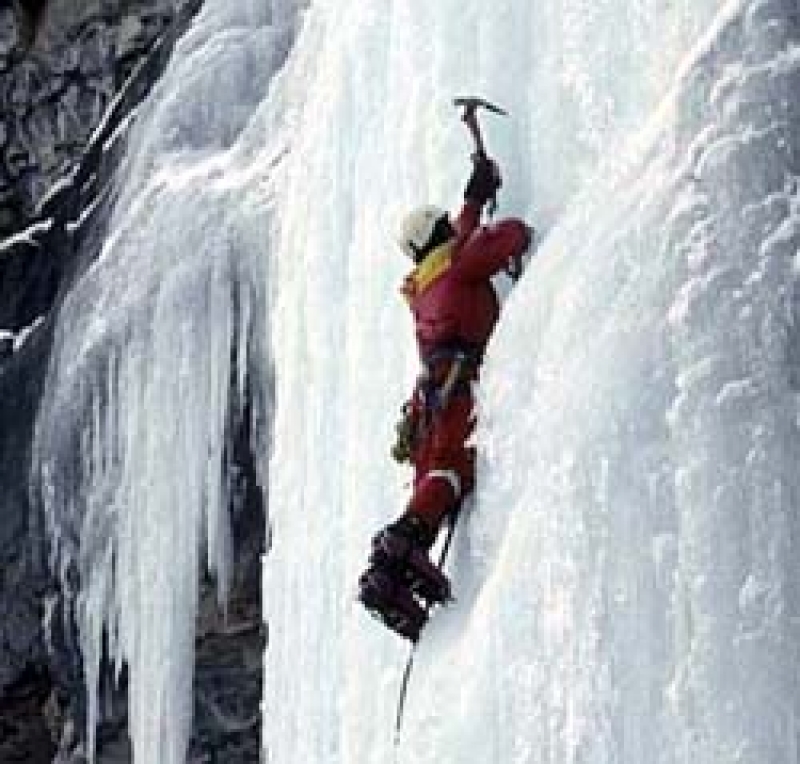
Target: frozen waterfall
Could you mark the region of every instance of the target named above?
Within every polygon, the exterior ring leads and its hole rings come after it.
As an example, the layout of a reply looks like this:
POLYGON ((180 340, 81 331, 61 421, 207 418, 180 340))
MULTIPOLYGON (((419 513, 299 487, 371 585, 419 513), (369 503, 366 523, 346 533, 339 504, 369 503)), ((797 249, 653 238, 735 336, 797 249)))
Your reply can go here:
POLYGON ((318 0, 300 12, 297 4, 209 0, 164 78, 136 119, 106 248, 65 304, 37 440, 37 477, 46 497, 57 562, 81 572, 77 600, 88 687, 95 684, 106 630, 112 660, 129 665, 132 740, 137 764, 183 764, 191 719, 191 671, 198 569, 205 559, 218 576, 222 601, 229 562, 224 470, 226 423, 246 384, 273 385, 272 443, 261 443, 274 545, 264 564, 264 605, 270 638, 265 659, 263 745, 271 764, 406 763, 781 764, 798 761, 798 566, 798 318, 800 17, 795 0, 528 2, 318 0), (458 602, 434 616, 419 647, 400 750, 392 752, 395 705, 407 647, 367 617, 353 597, 372 531, 401 512, 407 488, 387 453, 395 419, 417 371, 411 328, 397 289, 407 266, 392 244, 397 214, 421 202, 456 206, 469 166, 470 143, 450 98, 474 91, 510 109, 511 118, 485 120, 487 143, 506 173, 499 214, 525 216, 545 235, 536 259, 511 295, 487 359, 481 399, 479 490, 458 531, 449 568, 458 602))
POLYGON ((383 762, 391 760, 394 711, 407 648, 368 619, 352 599, 372 531, 401 511, 406 491, 386 452, 397 410, 416 373, 409 321, 396 290, 406 266, 391 246, 392 223, 398 210, 426 201, 456 204, 468 167, 469 139, 450 108, 449 96, 475 90, 512 110, 511 120, 485 119, 488 143, 506 170, 501 212, 523 215, 548 231, 535 263, 514 292, 487 361, 479 438, 481 483, 472 513, 463 519, 451 568, 458 603, 432 620, 416 657, 399 760, 409 762, 658 762, 794 761, 798 704, 797 651, 796 405, 792 370, 797 142, 797 11, 793 3, 524 3, 324 3, 313 6, 285 73, 291 150, 282 169, 275 302, 272 314, 278 404, 269 488, 276 545, 265 566, 265 603, 272 638, 266 657, 264 739, 270 762, 383 762))
POLYGON ((178 47, 163 78, 134 116, 103 249, 69 294, 61 310, 45 398, 36 428, 34 489, 42 494, 53 544, 53 561, 75 606, 88 695, 88 754, 94 756, 101 672, 110 663, 118 673, 127 665, 129 729, 136 763, 184 764, 192 719, 192 686, 199 576, 205 566, 216 577, 220 603, 224 610, 231 569, 231 544, 228 514, 234 423, 250 411, 257 420, 248 425, 266 455, 264 393, 268 371, 266 312, 269 214, 267 193, 256 170, 248 126, 288 48, 289 25, 276 26, 274 16, 261 2, 218 4, 208 3, 178 47))

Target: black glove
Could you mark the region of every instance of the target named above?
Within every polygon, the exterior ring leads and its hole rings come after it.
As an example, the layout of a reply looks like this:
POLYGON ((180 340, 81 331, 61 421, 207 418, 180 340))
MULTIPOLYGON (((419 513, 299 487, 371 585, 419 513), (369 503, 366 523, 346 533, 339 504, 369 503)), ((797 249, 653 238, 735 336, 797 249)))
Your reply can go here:
POLYGON ((524 247, 522 251, 523 254, 529 250, 533 242, 536 232, 535 227, 526 224, 526 234, 527 232, 526 241, 524 247))
POLYGON ((464 196, 465 200, 471 201, 482 207, 489 199, 493 198, 502 184, 498 166, 494 161, 487 157, 478 155, 475 159, 473 170, 465 189, 464 196))
POLYGON ((511 278, 513 282, 517 281, 523 273, 526 263, 525 255, 530 249, 533 243, 535 235, 535 230, 532 226, 525 224, 526 230, 524 244, 520 251, 511 257, 506 268, 506 272, 511 278))

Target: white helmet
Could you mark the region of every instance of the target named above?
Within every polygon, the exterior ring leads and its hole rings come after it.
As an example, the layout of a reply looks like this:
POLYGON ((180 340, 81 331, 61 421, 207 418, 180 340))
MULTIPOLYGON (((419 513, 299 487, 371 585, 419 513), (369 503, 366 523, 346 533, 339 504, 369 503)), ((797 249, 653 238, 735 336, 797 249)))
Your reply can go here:
POLYGON ((446 211, 436 206, 428 205, 417 208, 407 214, 402 221, 398 241, 405 254, 414 261, 418 260, 420 255, 429 244, 437 222, 443 217, 447 215, 446 211))

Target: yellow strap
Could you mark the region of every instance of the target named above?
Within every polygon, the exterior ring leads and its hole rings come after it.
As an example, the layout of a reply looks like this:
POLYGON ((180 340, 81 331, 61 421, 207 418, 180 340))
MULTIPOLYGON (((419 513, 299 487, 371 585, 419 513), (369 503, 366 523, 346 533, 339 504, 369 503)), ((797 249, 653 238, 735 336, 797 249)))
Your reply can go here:
POLYGON ((446 242, 430 252, 425 258, 407 278, 404 291, 409 297, 414 296, 424 291, 441 275, 450 267, 452 260, 452 242, 446 242))

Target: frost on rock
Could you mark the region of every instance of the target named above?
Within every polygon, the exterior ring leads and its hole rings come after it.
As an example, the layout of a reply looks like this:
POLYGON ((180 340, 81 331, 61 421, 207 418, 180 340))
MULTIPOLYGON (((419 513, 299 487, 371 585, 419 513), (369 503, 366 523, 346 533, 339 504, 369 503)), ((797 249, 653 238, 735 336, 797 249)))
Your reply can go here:
POLYGON ((15 337, 14 333, 7 330, 0 329, 0 360, 9 356, 15 351, 15 337))
POLYGON ((235 470, 231 463, 239 422, 248 414, 256 453, 265 454, 267 365, 265 317, 268 210, 247 127, 281 58, 266 10, 254 3, 239 5, 230 16, 217 7, 201 13, 150 99, 143 104, 118 176, 118 196, 103 249, 65 299, 59 315, 45 395, 36 428, 33 489, 43 500, 52 551, 51 565, 67 590, 73 590, 87 694, 87 752, 91 760, 96 752, 95 727, 104 714, 99 688, 109 674, 126 675, 129 731, 136 763, 185 764, 194 704, 192 689, 199 579, 206 568, 217 582, 220 607, 224 610, 232 569, 229 509, 235 470), (218 85, 216 109, 207 104, 208 92, 218 85))

